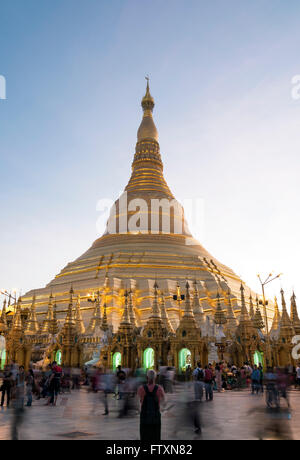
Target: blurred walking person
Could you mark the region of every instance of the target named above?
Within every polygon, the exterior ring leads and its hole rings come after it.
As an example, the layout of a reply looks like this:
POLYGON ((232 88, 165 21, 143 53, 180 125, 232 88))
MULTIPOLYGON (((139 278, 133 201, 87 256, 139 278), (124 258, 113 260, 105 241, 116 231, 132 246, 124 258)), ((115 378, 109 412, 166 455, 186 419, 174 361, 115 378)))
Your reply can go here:
POLYGON ((50 405, 51 403, 54 407, 55 406, 57 401, 58 395, 61 389, 61 379, 63 375, 62 369, 59 365, 58 367, 56 360, 52 364, 52 373, 49 380, 49 391, 50 395, 48 399, 48 401, 46 405, 50 405))
POLYGON ((2 393, 1 402, 1 407, 5 406, 4 405, 5 397, 6 394, 6 402, 8 408, 9 406, 11 394, 11 391, 13 383, 12 378, 12 374, 9 367, 7 366, 6 366, 3 377, 3 382, 1 388, 2 393))
POLYGON ((265 375, 266 393, 266 403, 268 408, 272 408, 275 404, 276 409, 277 408, 279 407, 279 401, 277 385, 277 379, 272 367, 268 367, 267 371, 265 375))
POLYGON ((33 370, 31 369, 29 369, 28 373, 25 380, 26 382, 26 391, 27 401, 26 406, 28 407, 32 406, 32 399, 34 384, 34 377, 33 370))
POLYGON ((222 391, 222 370, 220 364, 217 364, 215 368, 215 375, 216 379, 217 391, 220 392, 222 391))
POLYGON ((296 376, 295 385, 295 389, 298 388, 299 390, 300 386, 300 364, 299 362, 296 368, 296 376))
POLYGON ((254 365, 254 368, 251 374, 251 384, 252 394, 258 394, 259 390, 260 380, 260 372, 257 366, 258 365, 254 365))
POLYGON ((161 421, 160 404, 165 400, 165 395, 161 386, 155 384, 156 374, 154 370, 149 370, 147 374, 148 383, 139 387, 138 394, 141 403, 140 424, 140 437, 141 441, 148 441, 155 442, 161 440, 161 421))
POLYGON ((101 368, 100 381, 100 388, 103 392, 104 411, 103 415, 109 415, 108 396, 110 394, 114 394, 115 382, 115 376, 111 373, 107 372, 106 374, 101 368))
POLYGON ((261 363, 260 362, 258 369, 260 373, 260 377, 259 384, 260 390, 263 394, 264 390, 263 382, 264 380, 264 376, 263 367, 261 363))
POLYGON ((117 374, 116 372, 117 382, 117 388, 116 399, 122 399, 123 395, 123 391, 124 385, 126 378, 126 374, 124 370, 122 368, 120 364, 117 368, 117 374))
POLYGON ((19 428, 22 423, 23 419, 24 407, 25 385, 25 376, 24 367, 20 366, 18 372, 16 376, 15 393, 14 407, 14 411, 12 420, 11 433, 12 440, 19 440, 19 428))
POLYGON ((277 371, 277 385, 278 391, 279 403, 280 405, 280 398, 284 398, 286 401, 288 409, 290 406, 288 392, 290 384, 290 375, 287 367, 283 369, 278 368, 277 371))
POLYGON ((202 367, 200 362, 197 363, 197 368, 195 369, 193 373, 194 383, 194 387, 195 399, 201 401, 202 401, 204 388, 205 388, 204 379, 204 371, 202 367))

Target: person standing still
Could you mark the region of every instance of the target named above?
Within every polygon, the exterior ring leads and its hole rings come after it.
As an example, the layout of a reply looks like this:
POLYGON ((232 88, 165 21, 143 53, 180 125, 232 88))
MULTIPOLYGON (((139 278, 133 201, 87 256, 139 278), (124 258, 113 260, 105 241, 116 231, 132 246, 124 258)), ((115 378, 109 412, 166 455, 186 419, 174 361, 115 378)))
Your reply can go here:
POLYGON ((148 383, 139 387, 138 391, 138 395, 141 404, 140 423, 140 437, 141 441, 149 441, 154 442, 161 440, 161 421, 160 404, 165 400, 165 394, 162 387, 155 384, 156 374, 154 370, 149 370, 147 374, 148 383))
POLYGON ((206 397, 206 401, 212 401, 213 399, 213 385, 212 387, 213 381, 213 373, 210 367, 211 366, 205 366, 204 375, 205 391, 206 397))
POLYGON ((200 362, 197 363, 197 368, 195 369, 193 373, 194 381, 194 385, 195 399, 201 401, 203 397, 204 381, 204 370, 203 370, 200 362))

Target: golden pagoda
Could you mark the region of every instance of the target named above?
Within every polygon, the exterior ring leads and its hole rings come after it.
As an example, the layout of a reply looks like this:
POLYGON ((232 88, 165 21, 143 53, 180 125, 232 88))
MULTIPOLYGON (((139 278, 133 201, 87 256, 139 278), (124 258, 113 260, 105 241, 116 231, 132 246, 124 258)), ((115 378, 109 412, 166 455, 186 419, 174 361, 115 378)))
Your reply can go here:
MULTIPOLYGON (((175 198, 165 180, 158 133, 153 117, 155 103, 147 80, 146 93, 142 100, 143 117, 138 129, 130 179, 123 193, 113 204, 104 234, 96 240, 86 252, 63 268, 46 287, 30 291, 19 301, 10 335, 31 337, 34 332, 38 343, 38 336, 55 335, 55 341, 47 348, 48 358, 52 360, 58 350, 62 352, 62 362, 68 365, 76 363, 82 365, 99 351, 100 361, 104 366, 114 366, 121 360, 129 366, 144 366, 154 361, 156 367, 163 362, 183 369, 187 361, 193 365, 199 360, 206 362, 215 343, 216 326, 223 326, 238 359, 251 359, 251 354, 259 347, 257 330, 253 324, 254 313, 251 290, 246 297, 240 278, 229 268, 210 255, 191 234, 186 222, 183 208, 175 198), (21 318, 21 308, 29 311, 29 318, 24 332, 21 318), (73 298, 75 291, 78 301, 73 312, 73 298), (91 292, 98 292, 96 300, 91 296, 91 292), (103 318, 101 312, 101 304, 103 308, 103 318)), ((269 322, 273 319, 274 308, 271 302, 267 308, 269 322)))
POLYGON ((183 291, 187 279, 191 286, 196 281, 201 288, 199 295, 200 303, 204 305, 206 312, 213 315, 217 292, 220 291, 220 282, 226 293, 229 287, 233 296, 237 301, 234 308, 239 309, 238 303, 240 299, 239 287, 242 281, 234 272, 211 256, 191 235, 184 217, 184 210, 174 197, 164 178, 158 134, 153 118, 154 100, 150 93, 148 80, 146 94, 142 100, 143 116, 138 132, 131 177, 123 193, 112 208, 104 235, 95 241, 91 248, 73 262, 69 263, 46 287, 27 293, 23 298, 22 306, 29 308, 35 291, 39 299, 37 314, 40 320, 44 319, 47 313, 48 299, 51 292, 56 296, 59 320, 63 320, 68 307, 68 291, 71 283, 80 296, 84 322, 87 327, 93 314, 93 308, 88 302, 89 291, 96 291, 107 282, 109 286, 107 294, 107 308, 108 320, 116 332, 121 318, 121 308, 122 286, 132 277, 135 288, 132 294, 136 300, 135 309, 142 324, 147 320, 151 307, 153 279, 157 279, 161 290, 165 293, 166 308, 173 326, 180 323, 180 307, 173 299, 178 282, 183 291), (142 201, 148 207, 137 212, 135 208, 136 200, 142 201), (165 210, 164 206, 169 206, 169 223, 165 219, 165 210))

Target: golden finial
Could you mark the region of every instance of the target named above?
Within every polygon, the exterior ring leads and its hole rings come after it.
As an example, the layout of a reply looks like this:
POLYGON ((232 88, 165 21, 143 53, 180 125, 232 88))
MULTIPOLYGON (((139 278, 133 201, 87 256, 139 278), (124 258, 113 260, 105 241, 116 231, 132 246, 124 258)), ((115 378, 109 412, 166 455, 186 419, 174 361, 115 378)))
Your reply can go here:
MULTIPOLYGON (((149 77, 148 74, 145 78, 147 81, 146 91, 145 95, 142 100, 142 102, 141 104, 144 111, 144 112, 149 110, 152 112, 155 105, 154 100, 150 93, 149 81, 149 77)), ((149 116, 149 113, 146 114, 149 116)))

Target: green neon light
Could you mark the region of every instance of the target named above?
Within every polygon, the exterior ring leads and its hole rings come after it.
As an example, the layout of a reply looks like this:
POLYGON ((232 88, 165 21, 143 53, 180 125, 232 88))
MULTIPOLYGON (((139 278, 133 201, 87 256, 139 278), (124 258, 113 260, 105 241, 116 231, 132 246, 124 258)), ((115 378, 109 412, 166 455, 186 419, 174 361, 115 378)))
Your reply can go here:
POLYGON ((0 352, 0 369, 3 370, 5 365, 6 357, 6 349, 5 349, 1 351, 0 352))
POLYGON ((143 354, 144 360, 143 358, 144 368, 147 369, 153 369, 154 367, 154 351, 152 348, 148 348, 144 350, 144 356, 143 354))
POLYGON ((119 352, 115 352, 113 356, 113 370, 116 370, 119 365, 121 365, 122 357, 121 353, 119 352))
POLYGON ((263 353, 258 351, 255 351, 253 358, 254 364, 258 366, 260 365, 258 364, 264 365, 264 360, 263 353))
POLYGON ((56 353, 55 357, 55 361, 56 361, 58 365, 61 365, 62 359, 62 354, 61 350, 58 350, 56 353))
POLYGON ((191 364, 191 353, 189 349, 185 348, 183 348, 179 353, 179 369, 183 371, 185 370, 187 366, 191 364))

